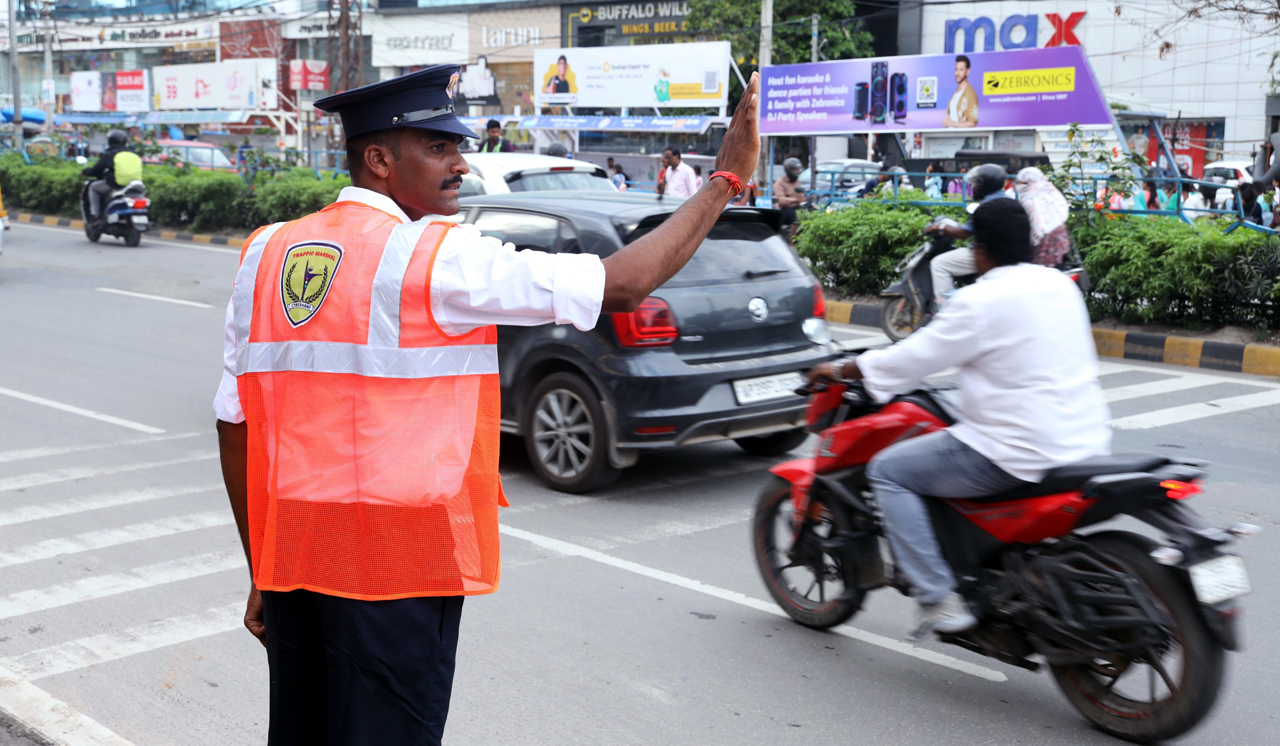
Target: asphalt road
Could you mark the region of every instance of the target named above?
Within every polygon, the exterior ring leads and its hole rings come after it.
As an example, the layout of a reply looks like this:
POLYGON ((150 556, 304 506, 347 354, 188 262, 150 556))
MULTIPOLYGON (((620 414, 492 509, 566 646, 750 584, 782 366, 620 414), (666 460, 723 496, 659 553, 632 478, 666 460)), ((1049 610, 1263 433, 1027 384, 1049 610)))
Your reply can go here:
MULTIPOLYGON (((49 736, 70 732, 68 743, 211 745, 261 744, 266 734, 267 675, 264 651, 239 624, 248 577, 220 481, 210 401, 219 378, 223 314, 236 264, 235 250, 149 240, 133 250, 109 239, 96 246, 70 230, 14 225, 0 258, 0 546, 0 704, 49 736)), ((747 517, 773 460, 750 457, 728 443, 648 456, 607 491, 584 497, 550 492, 535 479, 517 443, 504 442, 504 571, 500 593, 466 602, 448 743, 459 744, 1099 744, 1112 742, 1078 717, 1045 674, 1028 673, 933 641, 914 648, 897 642, 909 622, 910 603, 891 591, 878 592, 850 627, 822 634, 791 624, 768 602, 749 551, 747 517)), ((1245 603, 1243 654, 1233 655, 1222 701, 1206 723, 1179 744, 1276 744, 1276 692, 1280 690, 1280 605, 1274 579, 1280 575, 1280 512, 1276 498, 1280 381, 1151 365, 1105 363, 1104 377, 1117 427, 1116 450, 1164 452, 1214 461, 1213 481, 1193 504, 1216 524, 1249 520, 1265 530, 1242 545, 1256 591, 1245 603)), ((876 331, 853 328, 841 337, 882 345, 876 331)), ((21 743, 0 726, 0 743, 21 743)))

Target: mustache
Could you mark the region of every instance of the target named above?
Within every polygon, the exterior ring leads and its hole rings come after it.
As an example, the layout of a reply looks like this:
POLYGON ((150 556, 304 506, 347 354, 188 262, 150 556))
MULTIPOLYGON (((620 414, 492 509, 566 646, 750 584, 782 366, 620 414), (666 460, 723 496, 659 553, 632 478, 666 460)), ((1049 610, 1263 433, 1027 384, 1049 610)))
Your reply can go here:
POLYGON ((441 188, 444 189, 450 188, 453 186, 462 184, 463 180, 461 176, 456 176, 451 178, 444 181, 441 188))

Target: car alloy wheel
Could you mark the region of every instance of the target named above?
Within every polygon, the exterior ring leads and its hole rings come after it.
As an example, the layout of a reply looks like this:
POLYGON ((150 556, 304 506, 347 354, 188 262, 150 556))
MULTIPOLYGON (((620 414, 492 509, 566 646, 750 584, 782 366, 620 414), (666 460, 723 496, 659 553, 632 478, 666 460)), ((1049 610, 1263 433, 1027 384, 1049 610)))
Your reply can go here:
POLYGON ((534 440, 539 460, 550 473, 562 479, 573 479, 582 473, 590 462, 595 444, 593 436, 594 424, 585 402, 576 393, 563 389, 553 389, 545 394, 538 402, 534 415, 533 428, 534 440))

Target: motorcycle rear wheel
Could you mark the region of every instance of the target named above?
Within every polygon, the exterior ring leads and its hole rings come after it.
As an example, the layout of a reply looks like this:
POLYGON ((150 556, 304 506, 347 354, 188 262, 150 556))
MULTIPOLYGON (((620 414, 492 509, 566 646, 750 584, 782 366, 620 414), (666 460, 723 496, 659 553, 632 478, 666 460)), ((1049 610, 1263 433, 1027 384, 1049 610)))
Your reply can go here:
POLYGON ((752 525, 752 544, 758 567, 770 595, 789 616, 802 625, 817 629, 831 628, 850 619, 860 607, 860 595, 850 598, 844 583, 844 577, 857 577, 851 568, 842 567, 846 560, 831 554, 832 548, 823 548, 822 544, 852 530, 848 516, 843 509, 825 504, 820 497, 812 502, 810 515, 798 541, 792 543, 791 484, 774 476, 763 489, 758 498, 752 525))
POLYGON ((1138 656, 1124 656, 1112 661, 1097 661, 1093 664, 1057 665, 1050 667, 1057 684, 1076 709, 1105 733, 1141 744, 1174 738, 1197 726, 1215 705, 1225 674, 1225 653, 1205 625, 1197 600, 1171 569, 1155 562, 1148 554, 1157 545, 1145 538, 1128 532, 1110 531, 1092 535, 1088 541, 1143 584, 1172 620, 1169 642, 1152 652, 1161 665, 1157 668, 1138 656), (1147 689, 1150 699, 1137 699, 1147 689), (1138 690, 1131 696, 1125 690, 1138 690))
POLYGON ((918 321, 909 301, 905 296, 888 297, 882 302, 880 318, 882 330, 891 341, 895 342, 900 341, 914 332, 918 329, 918 321))
POLYGON ((131 226, 130 226, 124 237, 124 242, 127 247, 136 247, 140 244, 141 236, 141 232, 131 226))

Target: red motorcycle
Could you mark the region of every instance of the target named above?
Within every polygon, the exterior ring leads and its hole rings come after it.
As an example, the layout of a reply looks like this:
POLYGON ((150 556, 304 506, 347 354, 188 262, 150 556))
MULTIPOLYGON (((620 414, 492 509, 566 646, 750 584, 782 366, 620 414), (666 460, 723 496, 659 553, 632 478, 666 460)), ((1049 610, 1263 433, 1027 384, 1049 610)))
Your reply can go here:
MULTIPOLYGON (((1077 710, 1108 734, 1143 743, 1175 737, 1196 726, 1213 707, 1223 683, 1226 651, 1237 650, 1238 598, 1250 590, 1241 557, 1222 551, 1235 538, 1256 532, 1257 526, 1210 527, 1185 500, 1201 491, 1205 462, 1139 455, 1099 457, 1051 471, 1041 483, 978 499, 927 499, 940 546, 979 625, 965 632, 940 636, 941 641, 1033 671, 1046 662, 1057 684, 1077 710), (1165 536, 1164 544, 1126 531, 1080 531, 1124 514, 1142 521, 1165 536)), ((772 480, 759 496, 753 523, 753 544, 759 568, 772 598, 798 623, 821 630, 843 623, 859 611, 868 592, 886 586, 908 593, 906 581, 896 570, 864 468, 875 453, 899 441, 955 424, 941 389, 923 389, 882 404, 870 397, 859 381, 818 382, 796 392, 809 396, 808 429, 821 437, 815 456, 774 466, 772 480)))

